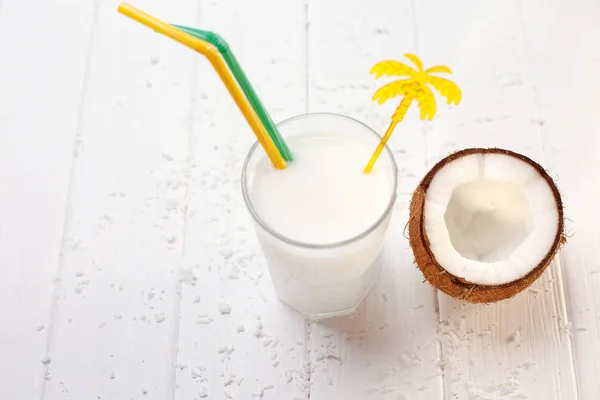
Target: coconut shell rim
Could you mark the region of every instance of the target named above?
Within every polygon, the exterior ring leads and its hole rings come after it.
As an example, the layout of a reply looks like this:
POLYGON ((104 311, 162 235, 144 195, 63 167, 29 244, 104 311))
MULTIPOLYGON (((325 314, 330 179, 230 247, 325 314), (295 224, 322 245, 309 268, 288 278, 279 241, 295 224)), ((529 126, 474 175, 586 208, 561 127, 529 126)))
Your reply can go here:
MULTIPOLYGON (((466 148, 452 153, 437 162, 428 172, 420 182, 415 193, 420 190, 423 192, 423 204, 429 187, 435 176, 439 170, 456 159, 471 155, 500 154, 510 156, 518 159, 533 167, 544 179, 552 191, 558 213, 558 225, 553 242, 545 256, 539 261, 535 268, 533 268, 525 275, 512 281, 503 283, 496 285, 490 285, 471 282, 461 277, 455 275, 446 270, 437 260, 431 249, 430 242, 424 229, 424 207, 422 207, 418 214, 419 233, 423 247, 429 258, 437 268, 459 281, 460 284, 472 287, 491 288, 495 288, 499 289, 511 287, 517 283, 540 274, 540 269, 545 269, 550 263, 560 248, 566 242, 566 237, 564 233, 564 214, 562 198, 559 190, 554 181, 540 164, 528 157, 524 155, 510 150, 498 148, 466 148)), ((429 281, 428 277, 425 278, 429 281)))

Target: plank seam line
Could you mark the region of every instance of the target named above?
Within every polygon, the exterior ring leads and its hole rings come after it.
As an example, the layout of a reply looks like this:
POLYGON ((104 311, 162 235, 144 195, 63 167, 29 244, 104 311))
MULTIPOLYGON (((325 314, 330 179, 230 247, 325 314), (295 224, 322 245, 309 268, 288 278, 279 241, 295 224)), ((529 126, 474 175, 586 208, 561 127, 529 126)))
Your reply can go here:
POLYGON ((305 66, 304 64, 306 76, 305 87, 305 113, 309 113, 309 103, 310 83, 309 62, 310 64, 309 51, 309 30, 310 26, 309 15, 309 0, 304 0, 304 15, 305 41, 304 54, 305 52, 305 66))
MULTIPOLYGON (((436 337, 440 338, 440 325, 441 321, 439 291, 432 287, 432 291, 434 298, 434 311, 436 326, 436 337)), ((442 353, 442 344, 440 340, 437 340, 437 358, 440 362, 440 367, 442 380, 441 385, 441 398, 445 400, 445 369, 444 364, 442 361, 443 354, 442 353)), ((416 53, 418 54, 419 43, 418 36, 416 2, 415 0, 411 0, 411 9, 413 22, 414 38, 414 48, 416 53)), ((424 151, 424 163, 425 171, 428 171, 429 165, 428 136, 424 125, 421 124, 420 130, 423 138, 424 151)))
MULTIPOLYGON (((310 95, 310 77, 309 68, 310 64, 309 49, 310 38, 309 1, 311 0, 303 0, 304 21, 304 39, 305 43, 304 50, 305 57, 304 61, 305 75, 305 112, 309 113, 310 95)), ((304 355, 305 359, 308 363, 308 368, 305 372, 306 376, 305 381, 307 389, 306 398, 307 400, 311 400, 312 390, 312 367, 310 360, 312 353, 311 349, 312 345, 311 340, 311 332, 313 328, 313 323, 309 320, 305 320, 305 329, 306 333, 305 338, 305 346, 304 355)))
MULTIPOLYGON (((568 288, 565 287, 566 278, 564 274, 560 255, 553 262, 558 272, 558 279, 557 286, 560 292, 557 301, 557 307, 559 307, 559 311, 563 311, 568 323, 572 320, 569 310, 571 306, 569 301, 567 300, 568 288)), ((525 67, 529 76, 533 78, 533 64, 530 54, 530 49, 525 19, 522 8, 521 1, 516 0, 523 37, 525 52, 525 67)), ((571 359, 570 370, 575 386, 575 400, 581 399, 579 385, 577 374, 577 367, 575 363, 575 356, 573 340, 567 333, 566 338, 571 359)), ((544 143, 543 132, 543 127, 536 124, 536 130, 542 163, 545 163, 544 143)), ((532 87, 534 107, 536 114, 540 114, 540 102, 536 86, 532 87)))
POLYGON ((313 378, 312 374, 313 368, 311 360, 312 351, 311 350, 311 345, 312 345, 311 341, 313 322, 309 320, 307 321, 305 355, 306 361, 305 365, 309 366, 305 372, 306 374, 306 386, 307 388, 306 399, 309 400, 311 399, 312 379, 313 378))
MULTIPOLYGON (((176 365, 179 353, 179 346, 181 307, 184 285, 180 280, 175 282, 176 290, 173 307, 173 322, 170 345, 170 371, 167 389, 169 393, 169 398, 175 400, 177 387, 177 370, 176 365)), ((190 168, 193 151, 195 119, 194 114, 195 105, 194 100, 197 94, 198 88, 198 57, 194 57, 192 69, 190 99, 190 124, 188 130, 188 136, 186 153, 186 168, 190 168)), ((191 173, 189 169, 187 171, 184 201, 185 212, 183 218, 182 234, 181 261, 182 266, 185 259, 187 233, 189 217, 189 204, 191 173)), ((197 7, 196 26, 200 26, 202 6, 201 6, 202 0, 197 0, 197 7)))
MULTIPOLYGON (((73 190, 77 155, 75 151, 78 139, 80 135, 85 107, 85 101, 88 92, 89 78, 91 67, 91 62, 98 21, 99 7, 99 0, 94 0, 92 19, 89 35, 83 80, 83 84, 80 95, 80 100, 75 133, 72 142, 72 148, 71 167, 69 173, 67 193, 63 225, 59 243, 60 249, 54 284, 54 289, 52 295, 51 308, 48 323, 49 328, 46 337, 46 343, 45 347, 46 355, 50 355, 52 348, 52 342, 54 338, 54 324, 58 306, 58 301, 57 301, 60 284, 60 279, 63 268, 65 249, 64 242, 67 229, 70 219, 71 198, 73 190)), ((40 389, 40 400, 45 398, 48 380, 44 379, 40 389)), ((47 371, 49 366, 43 367, 47 371)))

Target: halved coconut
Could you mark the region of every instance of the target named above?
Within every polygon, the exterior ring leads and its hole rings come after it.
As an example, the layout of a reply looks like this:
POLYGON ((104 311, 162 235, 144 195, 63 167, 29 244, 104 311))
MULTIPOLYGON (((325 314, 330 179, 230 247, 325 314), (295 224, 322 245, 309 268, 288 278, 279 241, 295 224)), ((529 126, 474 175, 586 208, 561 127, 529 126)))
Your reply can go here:
POLYGON ((475 303, 493 302, 512 297, 533 283, 544 271, 565 240, 562 201, 555 183, 541 166, 525 156, 507 150, 474 148, 460 151, 445 158, 431 169, 414 192, 410 208, 409 235, 416 262, 428 282, 448 295, 475 303))

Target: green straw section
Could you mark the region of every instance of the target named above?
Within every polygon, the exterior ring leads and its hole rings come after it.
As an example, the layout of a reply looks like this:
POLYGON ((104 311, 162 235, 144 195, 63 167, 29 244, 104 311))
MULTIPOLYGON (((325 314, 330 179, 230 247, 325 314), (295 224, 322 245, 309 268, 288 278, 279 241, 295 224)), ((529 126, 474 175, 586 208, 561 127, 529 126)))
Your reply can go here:
POLYGON ((229 46, 221 36, 213 32, 172 24, 175 27, 195 37, 211 44, 217 48, 246 96, 249 102, 271 138, 284 160, 289 161, 293 161, 293 155, 259 98, 246 76, 235 56, 231 51, 229 46))

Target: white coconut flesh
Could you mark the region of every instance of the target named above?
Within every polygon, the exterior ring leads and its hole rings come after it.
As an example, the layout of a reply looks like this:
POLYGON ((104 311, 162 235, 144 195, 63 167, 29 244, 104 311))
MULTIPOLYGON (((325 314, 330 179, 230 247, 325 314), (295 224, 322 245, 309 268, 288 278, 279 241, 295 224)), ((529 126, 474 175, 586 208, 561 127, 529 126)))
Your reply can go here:
POLYGON ((526 162, 506 154, 487 153, 467 155, 449 162, 436 173, 426 191, 424 213, 424 228, 430 243, 430 250, 437 261, 446 271, 469 282, 482 285, 502 285, 522 278, 539 265, 551 249, 559 228, 559 213, 552 190, 540 173, 526 162))

